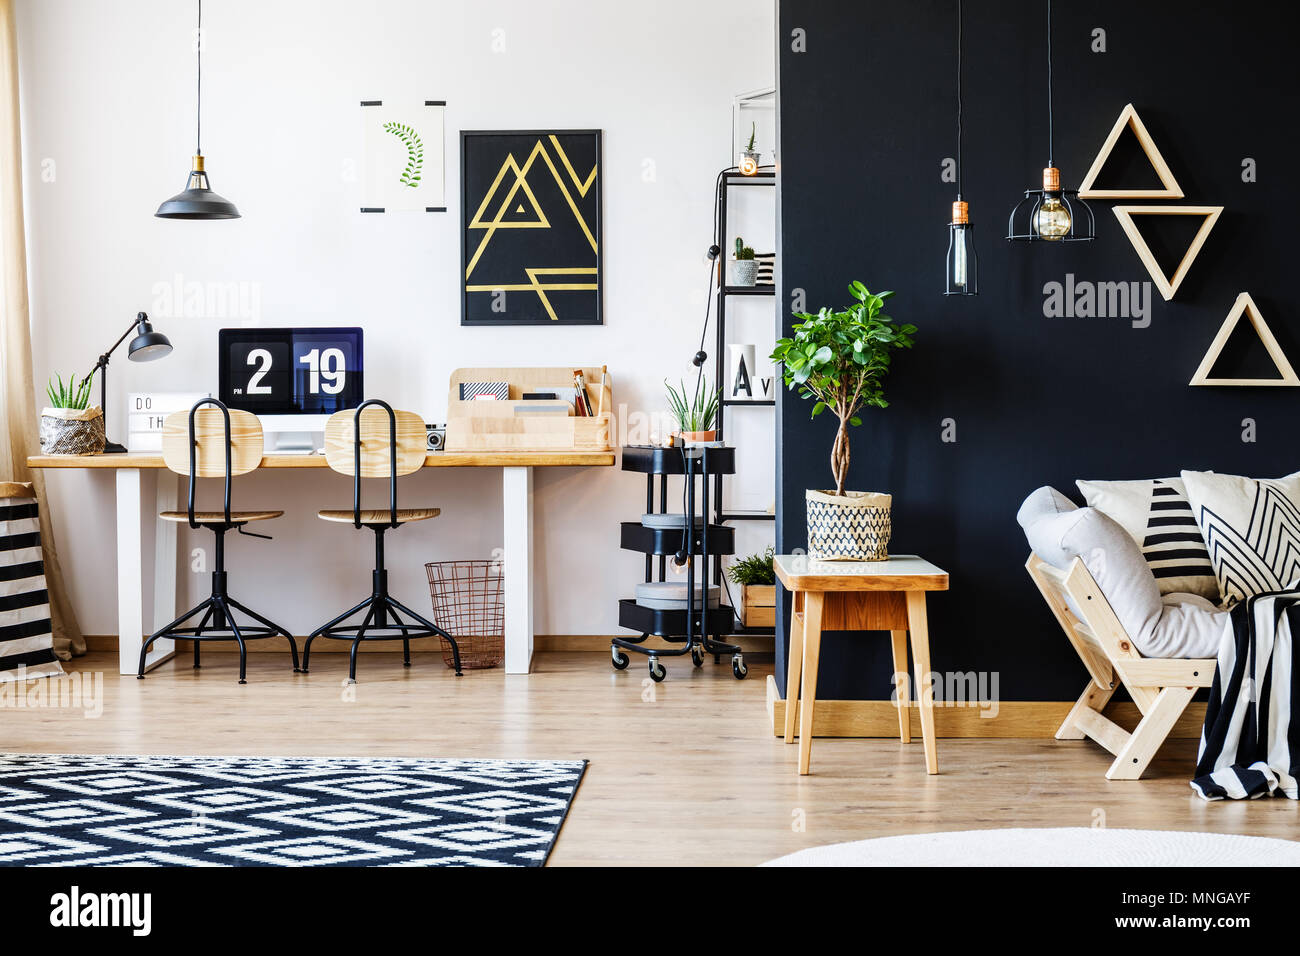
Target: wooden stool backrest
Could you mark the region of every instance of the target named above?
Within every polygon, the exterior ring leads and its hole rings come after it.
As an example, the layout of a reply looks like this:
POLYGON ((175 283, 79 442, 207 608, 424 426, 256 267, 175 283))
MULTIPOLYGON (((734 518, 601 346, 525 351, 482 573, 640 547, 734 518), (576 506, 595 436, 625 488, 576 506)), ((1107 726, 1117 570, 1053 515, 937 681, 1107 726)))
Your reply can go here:
MULTIPOLYGON (((226 421, 222 406, 200 408, 196 406, 190 410, 174 412, 165 417, 163 431, 163 459, 169 470, 181 475, 190 475, 190 451, 193 444, 196 478, 221 478, 226 476, 226 421), (194 416, 193 438, 188 424, 192 412, 194 416)), ((236 409, 224 409, 229 415, 230 475, 241 475, 252 471, 258 467, 264 455, 264 439, 260 420, 253 413, 236 409)))
POLYGON ((189 526, 195 528, 200 527, 195 518, 196 478, 224 478, 224 516, 227 524, 231 523, 231 478, 254 470, 260 465, 264 450, 263 431, 258 416, 246 411, 229 408, 216 399, 206 398, 195 403, 190 410, 171 413, 164 421, 163 438, 163 459, 170 471, 189 477, 187 503, 189 526))
MULTIPOLYGON (((393 472, 390 450, 390 420, 387 405, 362 405, 360 412, 360 478, 390 478, 393 472)), ((335 412, 327 421, 325 429, 325 455, 327 463, 333 471, 356 477, 356 409, 335 412)), ((396 426, 396 476, 411 474, 423 467, 427 453, 426 431, 422 418, 412 412, 393 408, 392 413, 396 426)))

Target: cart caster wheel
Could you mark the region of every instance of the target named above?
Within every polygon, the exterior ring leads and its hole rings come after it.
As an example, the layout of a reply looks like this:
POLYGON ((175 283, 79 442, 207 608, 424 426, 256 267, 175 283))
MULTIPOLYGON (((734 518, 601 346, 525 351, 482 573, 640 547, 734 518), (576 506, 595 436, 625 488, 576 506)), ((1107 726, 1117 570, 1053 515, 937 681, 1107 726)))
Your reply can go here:
POLYGON ((657 683, 662 682, 666 676, 666 670, 662 664, 656 659, 652 658, 649 664, 649 671, 651 679, 657 683))
POLYGON ((748 672, 747 667, 740 655, 735 655, 732 660, 732 664, 733 674, 736 679, 744 679, 748 672))
POLYGON ((704 661, 704 657, 702 652, 695 650, 691 650, 691 658, 695 667, 699 668, 703 666, 704 661))
POLYGON ((612 664, 615 669, 620 671, 626 669, 629 665, 630 661, 629 657, 616 647, 611 647, 612 664))

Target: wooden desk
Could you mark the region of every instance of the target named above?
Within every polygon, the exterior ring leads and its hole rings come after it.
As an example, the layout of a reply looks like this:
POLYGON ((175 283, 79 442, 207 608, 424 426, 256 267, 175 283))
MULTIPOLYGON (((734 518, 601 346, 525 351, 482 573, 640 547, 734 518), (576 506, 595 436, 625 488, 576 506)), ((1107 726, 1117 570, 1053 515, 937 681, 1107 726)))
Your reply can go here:
MULTIPOLYGON (((176 616, 177 523, 156 520, 157 512, 180 509, 180 477, 166 470, 161 454, 129 453, 92 456, 32 456, 27 459, 31 468, 111 470, 116 474, 116 501, 119 673, 135 674, 144 637, 176 616), (148 615, 142 598, 144 581, 142 519, 147 507, 144 476, 151 471, 157 476, 153 496, 155 573, 154 604, 148 615)), ((614 452, 516 451, 512 452, 436 452, 428 454, 424 467, 500 467, 503 475, 503 526, 506 674, 526 674, 530 670, 533 646, 533 468, 559 466, 613 466, 614 452)), ((258 467, 268 469, 328 468, 323 455, 266 455, 258 467)), ((151 650, 146 666, 151 667, 175 653, 172 640, 159 640, 151 650)))
POLYGON ((821 635, 823 630, 887 630, 891 632, 901 741, 910 743, 907 643, 910 632, 927 770, 932 775, 938 772, 933 716, 933 686, 928 678, 930 667, 925 592, 948 589, 948 573, 915 555, 899 555, 880 562, 830 562, 814 560, 805 555, 777 555, 774 561, 776 573, 783 585, 793 593, 794 602, 790 628, 785 716, 785 742, 793 743, 796 709, 799 713, 798 773, 805 776, 809 771, 821 635), (797 708, 802 678, 802 702, 797 708))

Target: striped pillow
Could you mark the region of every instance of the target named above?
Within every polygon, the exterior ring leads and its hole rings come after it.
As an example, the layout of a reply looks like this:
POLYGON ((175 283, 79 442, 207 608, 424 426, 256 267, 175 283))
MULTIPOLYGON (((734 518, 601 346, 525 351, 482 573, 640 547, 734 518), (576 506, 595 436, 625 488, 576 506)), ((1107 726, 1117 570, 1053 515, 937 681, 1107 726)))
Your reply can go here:
POLYGON ((1112 517, 1137 541, 1154 576, 1161 594, 1178 593, 1196 594, 1218 603, 1222 597, 1206 545, 1188 499, 1181 477, 1151 480, 1125 481, 1076 481, 1088 505, 1112 517))
POLYGON ((11 681, 64 673, 54 653, 40 535, 37 500, 33 497, 0 497, 0 682, 11 681))

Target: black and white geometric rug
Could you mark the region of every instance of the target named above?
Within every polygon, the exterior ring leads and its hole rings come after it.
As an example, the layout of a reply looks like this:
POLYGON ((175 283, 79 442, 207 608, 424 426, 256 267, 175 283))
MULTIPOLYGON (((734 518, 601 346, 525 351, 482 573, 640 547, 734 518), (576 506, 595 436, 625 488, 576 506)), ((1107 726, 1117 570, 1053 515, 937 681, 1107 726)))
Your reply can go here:
POLYGON ((584 772, 587 761, 484 760, 423 758, 210 757, 30 754, 0 754, 0 866, 543 866, 554 844, 584 772))

